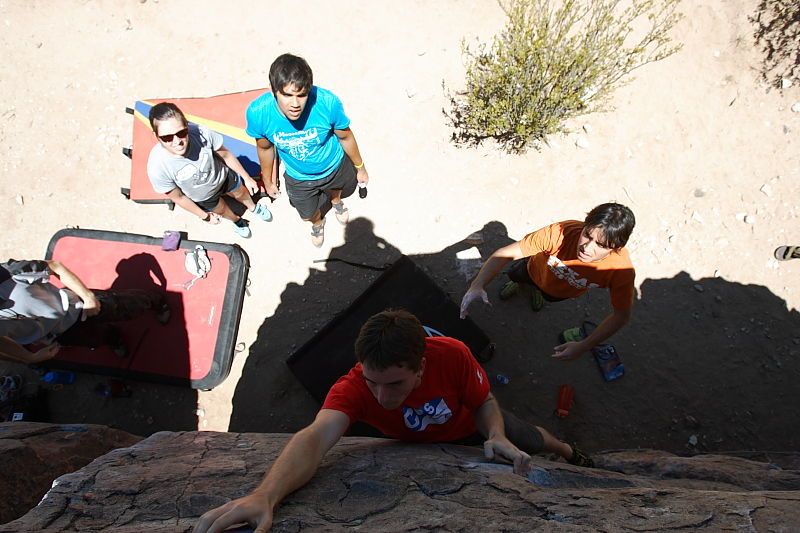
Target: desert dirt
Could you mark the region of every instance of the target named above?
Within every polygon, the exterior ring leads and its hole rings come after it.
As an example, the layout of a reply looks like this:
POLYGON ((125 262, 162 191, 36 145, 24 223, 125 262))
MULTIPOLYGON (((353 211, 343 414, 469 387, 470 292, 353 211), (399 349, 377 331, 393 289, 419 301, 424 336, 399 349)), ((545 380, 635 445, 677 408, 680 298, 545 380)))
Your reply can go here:
MULTIPOLYGON (((287 369, 284 360, 363 290, 377 274, 336 263, 313 263, 333 255, 377 265, 408 254, 458 303, 474 263, 457 264, 456 253, 471 247, 462 240, 482 230, 481 256, 550 222, 579 218, 599 202, 618 201, 634 209, 638 223, 628 247, 636 268, 638 294, 632 322, 612 339, 628 369, 623 380, 604 384, 590 356, 568 364, 550 358, 559 331, 608 313, 608 298, 602 291, 532 313, 523 298, 499 302, 499 279, 489 286, 492 307, 474 305, 471 316, 498 346, 488 371, 509 375, 510 384, 494 388, 502 406, 590 450, 651 447, 677 452, 798 449, 800 420, 800 261, 778 263, 771 259, 775 246, 800 243, 800 115, 789 108, 800 99, 800 79, 784 91, 763 83, 758 75, 765 56, 753 43, 757 0, 684 1, 685 18, 672 34, 684 49, 666 60, 638 69, 634 80, 614 94, 614 111, 581 117, 571 123, 572 133, 552 137, 542 150, 509 156, 490 143, 473 149, 454 146, 442 109, 447 105, 446 91, 464 86, 460 40, 488 39, 503 26, 504 14, 495 2, 283 2, 97 1, 0 1, 0 201, 5 217, 0 258, 41 258, 53 233, 67 226, 160 235, 167 229, 187 231, 191 239, 240 244, 251 258, 250 285, 237 338, 243 346, 226 381, 210 392, 133 382, 134 396, 103 401, 90 391, 102 377, 82 373, 75 384, 48 393, 52 421, 103 423, 145 435, 161 430, 295 431, 312 420, 318 406, 287 369), (251 240, 238 239, 227 225, 210 226, 178 209, 133 203, 118 193, 129 181, 130 162, 119 150, 131 143, 132 118, 123 111, 138 99, 213 95, 265 87, 270 61, 286 50, 304 56, 314 70, 315 82, 341 96, 371 176, 369 198, 348 200, 353 219, 346 232, 330 219, 323 249, 311 247, 307 229, 283 196, 273 206, 274 222, 254 222, 251 240), (553 417, 558 386, 564 382, 576 387, 576 405, 564 421, 553 417), (586 149, 575 146, 580 135, 588 141, 586 149)), ((1 369, 36 379, 31 370, 6 363, 1 369)))

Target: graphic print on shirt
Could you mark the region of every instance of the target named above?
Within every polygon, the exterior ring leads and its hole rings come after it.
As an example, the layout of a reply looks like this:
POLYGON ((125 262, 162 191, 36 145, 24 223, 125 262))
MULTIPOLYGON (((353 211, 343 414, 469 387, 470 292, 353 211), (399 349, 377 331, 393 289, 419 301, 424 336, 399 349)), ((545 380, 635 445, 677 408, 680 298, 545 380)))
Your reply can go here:
POLYGON ((423 325, 423 329, 428 337, 444 337, 445 335, 441 332, 431 327, 423 325))
POLYGON ((274 136, 274 143, 281 149, 289 153, 294 159, 302 161, 311 153, 316 146, 320 144, 318 131, 315 126, 314 128, 297 132, 276 132, 274 136))
POLYGON ((211 177, 211 168, 209 154, 203 150, 200 155, 197 165, 193 163, 188 163, 176 173, 176 179, 177 183, 190 182, 197 185, 204 185, 208 183, 211 177))
POLYGON ((552 255, 548 257, 547 266, 556 278, 566 281, 570 285, 578 289, 584 289, 597 288, 600 286, 595 283, 589 283, 587 279, 583 278, 576 272, 563 263, 560 259, 552 255))
POLYGON ((426 402, 420 409, 415 409, 407 406, 403 406, 403 416, 406 427, 413 431, 420 432, 425 430, 428 425, 433 424, 443 424, 451 418, 452 412, 446 403, 443 398, 436 398, 426 402))

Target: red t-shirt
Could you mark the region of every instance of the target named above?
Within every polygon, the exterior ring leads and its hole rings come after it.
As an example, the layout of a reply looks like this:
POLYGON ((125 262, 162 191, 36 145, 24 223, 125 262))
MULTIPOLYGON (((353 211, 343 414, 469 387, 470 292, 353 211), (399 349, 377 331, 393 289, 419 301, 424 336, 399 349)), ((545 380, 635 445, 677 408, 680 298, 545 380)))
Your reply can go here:
POLYGON ((519 242, 524 256, 530 256, 528 263, 528 272, 531 278, 540 289, 549 295, 558 298, 573 298, 579 296, 591 288, 609 288, 613 309, 626 310, 632 307, 635 294, 634 286, 635 272, 627 250, 623 248, 612 252, 601 261, 585 263, 578 259, 577 248, 584 224, 580 221, 571 220, 552 224, 527 235, 519 242))
POLYGON ((490 387, 486 373, 462 342, 449 337, 428 337, 426 341, 425 357, 426 362, 420 386, 414 389, 398 409, 388 410, 380 406, 364 380, 360 362, 332 386, 321 409, 337 410, 344 413, 350 418, 350 422, 362 421, 373 426, 389 437, 412 442, 449 442, 465 438, 475 432, 474 413, 486 400, 490 387))

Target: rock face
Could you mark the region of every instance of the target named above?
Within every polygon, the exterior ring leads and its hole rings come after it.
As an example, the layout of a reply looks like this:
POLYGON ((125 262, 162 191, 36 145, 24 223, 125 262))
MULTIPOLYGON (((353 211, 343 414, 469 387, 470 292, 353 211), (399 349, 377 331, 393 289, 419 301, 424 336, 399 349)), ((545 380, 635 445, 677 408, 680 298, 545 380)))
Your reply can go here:
MULTIPOLYGON (((713 456, 683 458, 660 452, 628 451, 596 456, 597 469, 585 469, 536 457, 528 479, 513 474, 509 466, 485 462, 481 449, 449 445, 412 445, 377 439, 345 438, 329 453, 312 482, 286 499, 278 510, 273 531, 504 531, 529 531, 538 528, 550 531, 689 531, 701 528, 708 531, 800 531, 800 472, 736 458, 713 456)), ((287 440, 286 435, 191 432, 183 433, 158 433, 128 448, 114 450, 75 473, 61 476, 40 505, 23 517, 0 528, 0 532, 39 531, 189 532, 201 513, 253 489, 287 440)))
POLYGON ((50 488, 54 479, 66 473, 80 469, 96 458, 115 448, 132 445, 142 439, 128 433, 103 426, 82 424, 57 425, 28 422, 0 423, 0 454, 2 467, 0 471, 0 523, 4 523, 19 517, 36 505, 50 488))

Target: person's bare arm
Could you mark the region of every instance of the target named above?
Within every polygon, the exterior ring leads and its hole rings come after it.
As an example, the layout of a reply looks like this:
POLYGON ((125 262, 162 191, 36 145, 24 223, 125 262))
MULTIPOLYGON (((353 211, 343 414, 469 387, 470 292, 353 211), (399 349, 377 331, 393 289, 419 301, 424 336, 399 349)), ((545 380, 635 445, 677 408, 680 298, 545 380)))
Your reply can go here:
POLYGON ((262 173, 262 178, 264 182, 266 192, 271 198, 276 198, 280 195, 280 191, 277 185, 277 173, 273 174, 273 168, 275 160, 275 147, 267 138, 260 138, 256 140, 256 149, 262 173))
POLYGON ((184 195, 180 188, 177 187, 166 193, 167 197, 180 207, 204 221, 214 224, 219 223, 219 217, 213 213, 209 213, 200 208, 197 204, 188 197, 184 195))
POLYGON ((350 421, 345 413, 329 409, 322 409, 318 414, 313 423, 293 436, 278 457, 258 487, 250 494, 207 512, 200 519, 194 529, 194 533, 218 533, 235 524, 248 523, 256 526, 254 533, 266 533, 272 525, 275 507, 288 495, 306 484, 313 476, 327 451, 337 442, 348 428, 350 421))
POLYGON ((554 350, 553 358, 563 360, 572 360, 587 352, 613 335, 623 327, 630 320, 631 314, 631 309, 619 310, 615 309, 612 314, 606 317, 588 337, 580 341, 569 342, 556 346, 554 350))
POLYGON ((521 243, 518 241, 502 247, 497 250, 485 261, 480 270, 462 299, 461 308, 461 318, 465 318, 468 314, 468 308, 472 302, 478 299, 482 300, 484 303, 489 304, 488 296, 485 290, 486 285, 491 282, 507 263, 513 260, 521 259, 524 255, 521 247, 521 243))
POLYGON ((369 177, 354 134, 350 128, 342 130, 334 130, 334 134, 337 136, 344 151, 356 167, 357 171, 357 181, 364 184, 368 183, 369 177))
POLYGON ((28 364, 34 364, 42 362, 52 358, 58 353, 60 346, 55 343, 46 346, 35 352, 31 352, 21 345, 10 338, 4 336, 0 338, 0 359, 28 364))
POLYGON ((253 195, 258 189, 258 185, 252 177, 248 174, 235 154, 234 154, 223 145, 219 149, 215 151, 223 160, 229 168, 242 177, 245 186, 253 195))
POLYGON ((88 289, 82 281, 64 265, 58 261, 52 260, 47 260, 48 267, 53 275, 55 275, 64 285, 68 289, 75 293, 83 301, 83 311, 86 316, 94 316, 100 312, 100 304, 90 289, 88 289))
POLYGON ((476 426, 480 432, 486 439, 484 443, 484 451, 487 459, 494 459, 499 456, 513 463, 515 473, 525 476, 530 468, 530 456, 511 443, 506 436, 502 414, 499 405, 493 395, 489 393, 486 399, 476 412, 474 418, 476 426))

